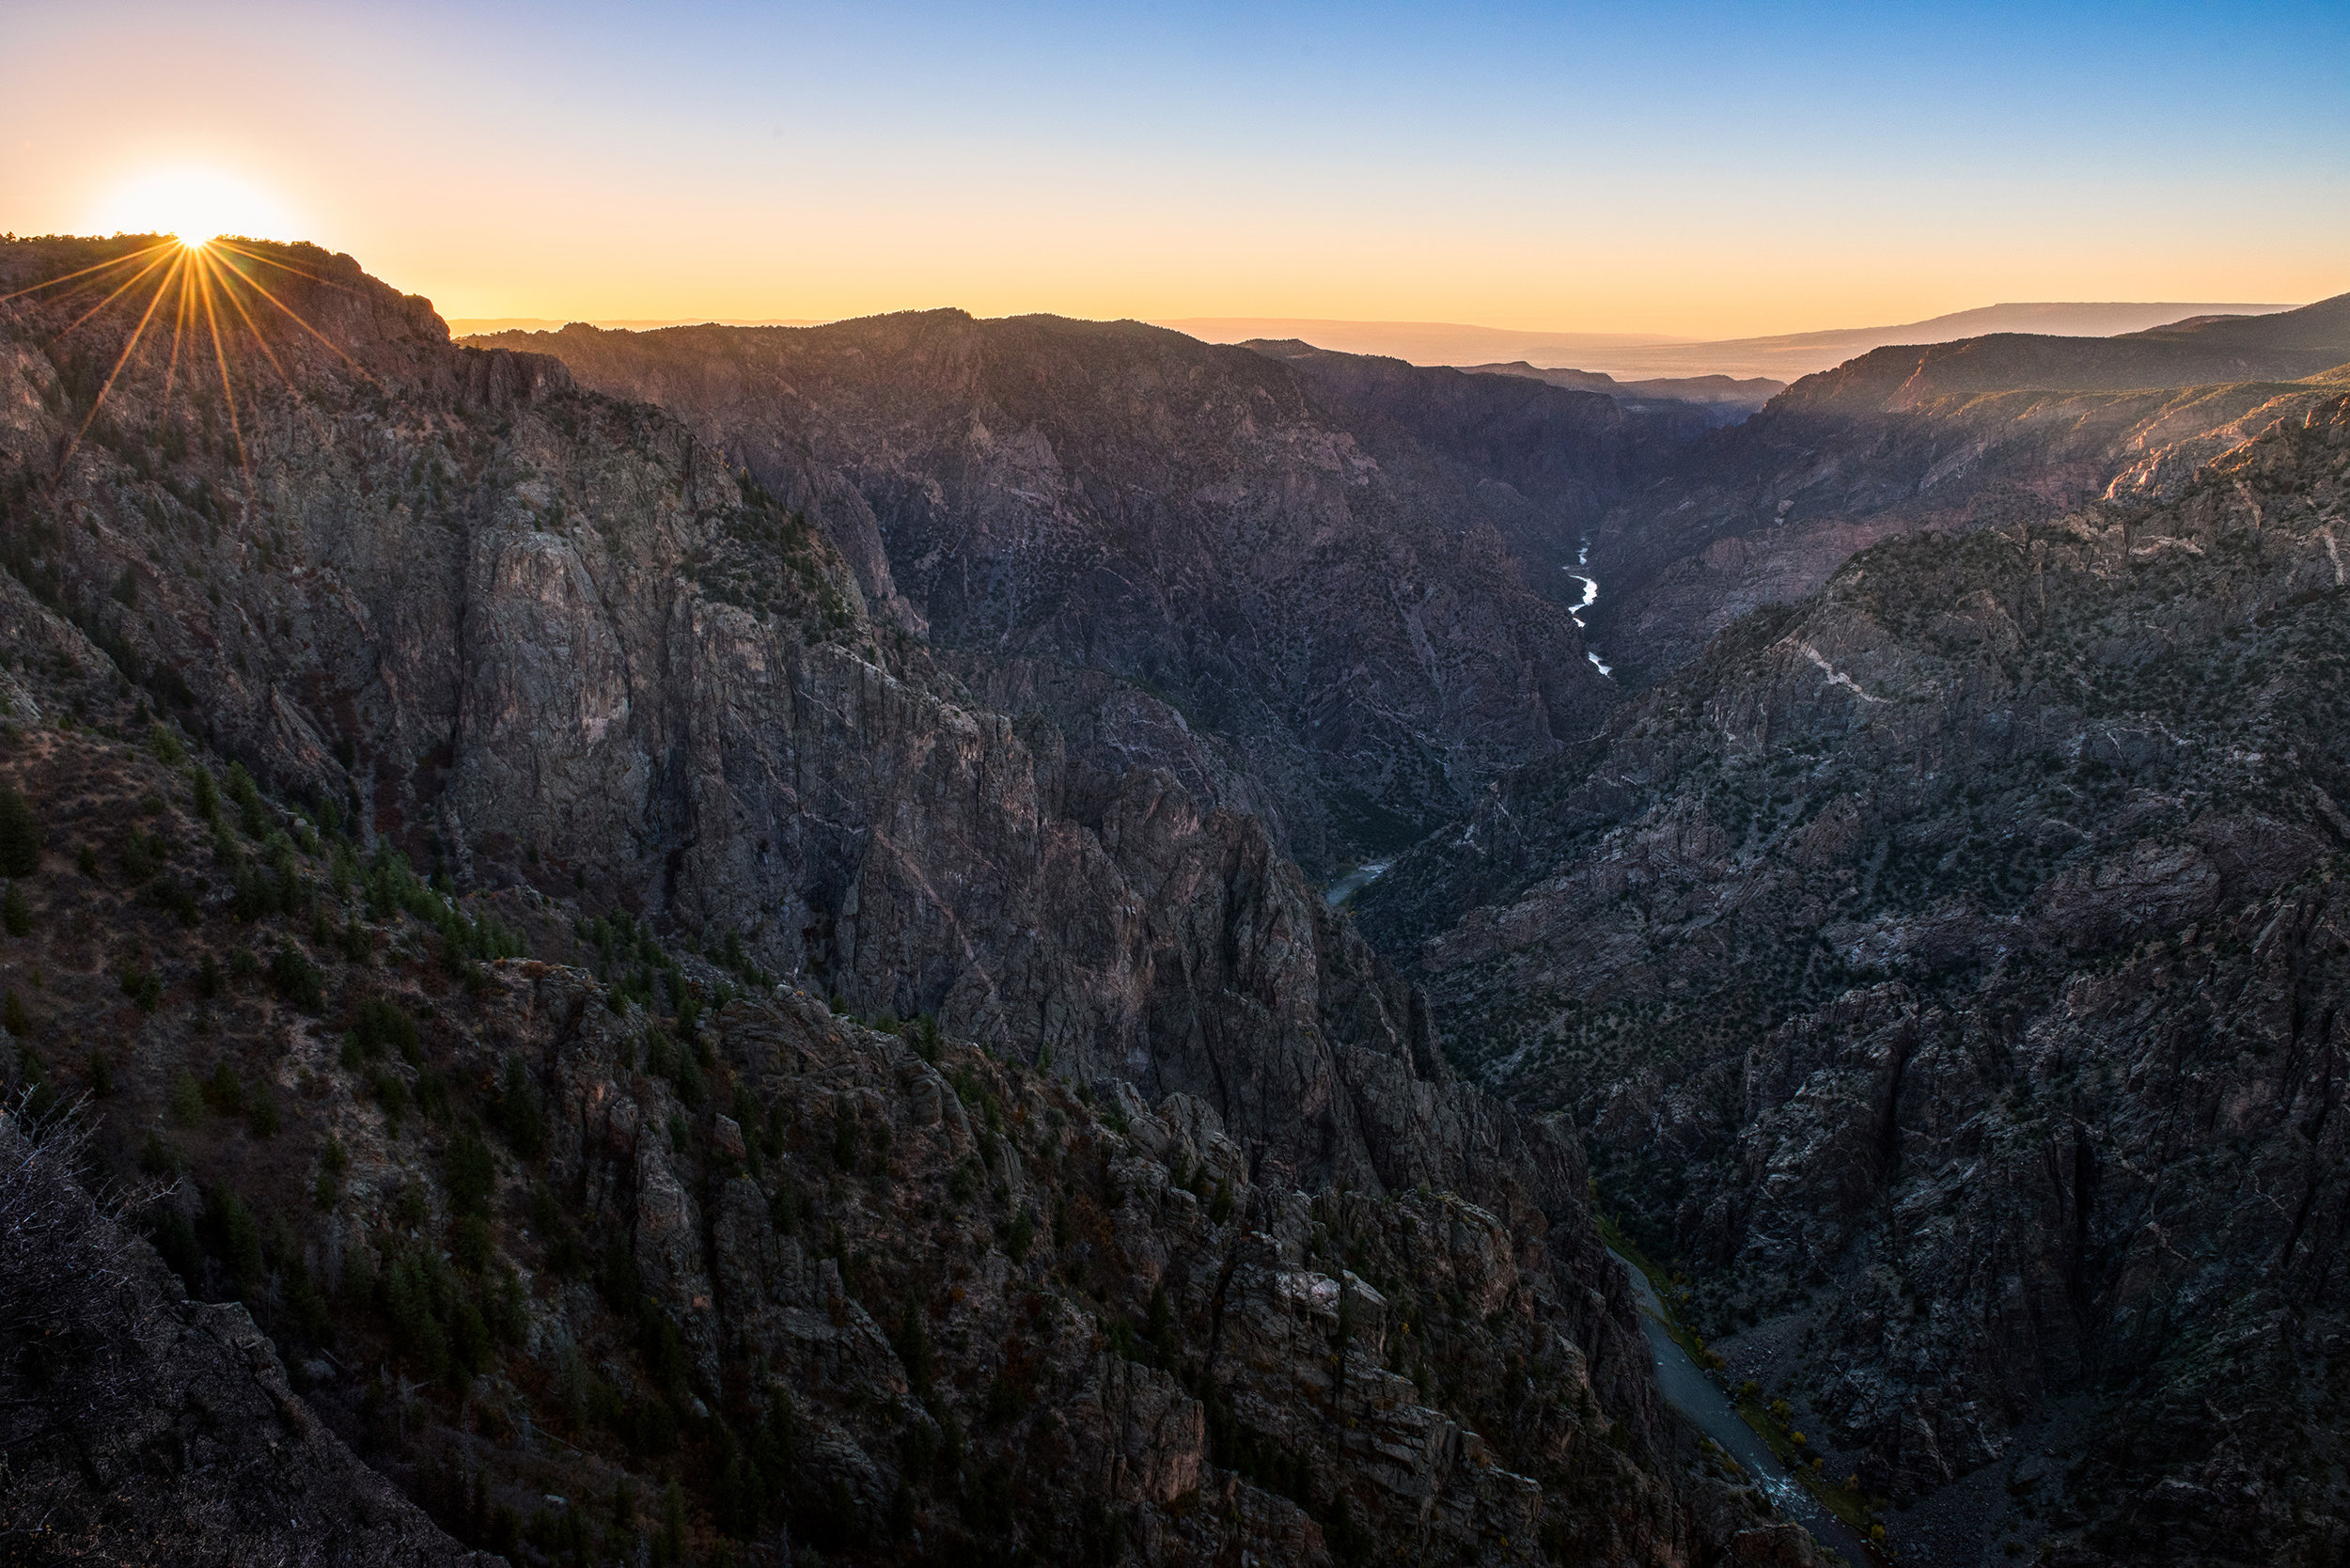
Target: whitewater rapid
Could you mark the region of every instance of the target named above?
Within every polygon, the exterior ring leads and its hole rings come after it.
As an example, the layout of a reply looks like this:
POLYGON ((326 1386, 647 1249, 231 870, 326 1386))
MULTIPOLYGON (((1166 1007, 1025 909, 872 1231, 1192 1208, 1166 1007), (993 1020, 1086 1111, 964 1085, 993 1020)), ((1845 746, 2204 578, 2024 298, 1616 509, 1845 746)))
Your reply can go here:
MULTIPOLYGON (((1596 604, 1600 590, 1598 579, 1578 569, 1587 566, 1590 547, 1586 540, 1579 542, 1578 555, 1574 567, 1561 567, 1568 574, 1583 586, 1583 597, 1579 603, 1569 609, 1579 629, 1585 626, 1584 613, 1596 604)), ((1587 648, 1587 657, 1603 676, 1612 676, 1612 670, 1597 652, 1587 648)))

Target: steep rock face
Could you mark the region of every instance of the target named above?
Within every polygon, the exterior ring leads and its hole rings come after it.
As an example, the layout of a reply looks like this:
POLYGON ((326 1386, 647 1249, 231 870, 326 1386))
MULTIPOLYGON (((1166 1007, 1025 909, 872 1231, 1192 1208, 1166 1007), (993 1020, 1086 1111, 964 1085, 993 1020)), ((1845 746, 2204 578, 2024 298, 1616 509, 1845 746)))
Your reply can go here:
MULTIPOLYGON (((654 411, 576 391, 555 361, 435 343, 428 306, 396 299, 345 259, 302 250, 243 262, 320 335, 279 321, 263 353, 232 353, 230 396, 182 376, 160 341, 147 345, 89 411, 130 323, 95 320, 51 351, 37 345, 79 302, 40 305, 11 326, 6 440, 21 574, 91 625, 158 694, 200 693, 209 731, 281 780, 298 782, 472 886, 528 885, 622 902, 710 941, 741 940, 762 964, 902 1016, 929 1011, 964 1034, 1210 1100, 1257 1154, 1300 1173, 1377 1180, 1360 1128, 1361 1053, 1431 1073, 1405 995, 1324 973, 1346 945, 1223 760, 1166 704, 1120 681, 1064 682, 1021 723, 981 705, 906 634, 867 619, 857 580, 825 541, 654 411), (1082 738, 1073 767, 1060 722, 1084 737, 1136 736, 1115 755, 1082 738)), ((7 255, 12 285, 62 274, 105 250, 16 245, 7 255)), ((1015 670, 971 667, 973 682, 1021 684, 1015 670)))
POLYGON ((2339 1116, 2346 985, 2341 898, 2350 762, 2333 738, 2350 711, 2342 541, 2350 400, 2339 398, 2213 463, 2170 504, 1880 546, 1855 557, 1812 602, 1747 617, 1692 670, 1620 713, 1601 740, 1511 780, 1486 810, 1408 857, 1362 898, 1366 930, 1407 951, 1413 932, 1449 928, 1416 949, 1449 1048, 1523 1101, 1573 1107, 1589 1125, 1603 1190, 1633 1229, 1700 1268, 1697 1303, 1716 1331, 1754 1325, 1773 1373, 1873 1487, 1921 1494, 1993 1464, 2014 1489, 1987 1511, 2020 1547, 2043 1540, 2057 1560, 2327 1561, 2350 1534, 2332 1427, 2321 1419, 2343 1334, 2339 1116), (2087 1398, 2092 1414, 2047 1428, 2058 1396, 2087 1398))
POLYGON ((192 1302, 149 1246, 102 1213, 72 1177, 78 1140, 52 1130, 45 1147, 19 1104, 0 1119, 0 1536, 10 1561, 129 1564, 304 1564, 431 1568, 492 1563, 461 1546, 343 1446, 293 1393, 274 1348, 241 1305, 192 1302))
MULTIPOLYGON (((1622 1275, 1600 1260, 1573 1138, 1477 1097, 1370 1074, 1390 1191, 1295 1185, 1240 1143, 1205 1101, 1027 1068, 923 1027, 868 1029, 795 988, 756 989, 616 914, 589 919, 528 889, 447 900, 236 784, 207 796, 168 727, 120 739, 133 715, 95 650, 59 668, 76 635, 33 611, 11 634, 10 721, 0 732, 6 831, 15 879, 0 937, 0 1087, 14 1104, 96 1123, 100 1171, 155 1173, 135 1212, 189 1289, 221 1304, 187 1303, 142 1246, 24 1250, 21 1172, 0 1179, 0 1417, 11 1424, 6 1500, 100 1559, 208 1560, 284 1546, 298 1561, 454 1561, 463 1556, 319 1430, 338 1431, 466 1539, 516 1562, 741 1560, 957 1562, 991 1553, 1062 1560, 1451 1563, 1477 1555, 1616 1564, 1806 1564, 1809 1544, 1751 1493, 1720 1485, 1657 1410, 1622 1275), (86 1425, 74 1456, 43 1429, 63 1410, 86 1425), (495 957, 521 946, 582 962, 495 957), (285 1347, 289 1382, 253 1320, 285 1347)), ((89 1210, 60 1168, 46 1187, 89 1210)))
POLYGON ((1256 341, 1245 345, 1298 370, 1332 402, 1405 433, 1410 439, 1534 503, 1523 513, 1502 513, 1504 535, 1529 588, 1573 605, 1582 599, 1580 579, 1570 576, 1594 526, 1622 494, 1670 466, 1692 439, 1721 421, 1687 404, 1636 410, 1599 391, 1553 384, 1543 374, 1492 376, 1441 367, 1417 367, 1396 359, 1334 353, 1294 341, 1256 341))
MULTIPOLYGON (((1139 325, 1032 318, 982 321, 945 310, 800 329, 686 328, 631 335, 585 328, 481 339, 559 355, 588 385, 660 403, 830 533, 880 612, 966 653, 1059 661, 1140 682, 1231 745, 1289 831, 1287 846, 1317 872, 1402 844, 1470 800, 1496 768, 1542 755, 1590 727, 1611 699, 1560 606, 1523 587, 1514 553, 1528 538, 1574 537, 1572 516, 1384 420, 1367 419, 1285 363, 1139 325)), ((1519 395, 1583 408, 1595 468, 1607 468, 1625 416, 1607 401, 1528 386, 1519 395)))

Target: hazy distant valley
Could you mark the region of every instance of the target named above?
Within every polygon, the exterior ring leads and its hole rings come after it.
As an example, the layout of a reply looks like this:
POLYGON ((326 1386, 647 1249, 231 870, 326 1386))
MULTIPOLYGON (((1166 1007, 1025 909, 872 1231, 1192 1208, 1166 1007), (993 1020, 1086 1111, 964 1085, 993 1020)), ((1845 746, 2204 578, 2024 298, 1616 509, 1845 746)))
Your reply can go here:
POLYGON ((1432 367, 1266 336, 1218 345, 1158 326, 934 311, 801 325, 513 332, 455 344, 431 306, 311 246, 236 253, 275 299, 179 357, 122 309, 74 321, 146 253, 127 240, 0 243, 0 694, 9 1156, 25 1214, 0 1261, 7 1527, 82 1560, 925 1561, 1814 1563, 1826 1546, 1926 1565, 2335 1562, 2350 1545, 2337 1403, 2350 1343, 2342 1169, 2350 709, 2350 299, 2079 337, 2001 332, 1916 345, 1786 343, 1698 381, 1645 348, 1570 370, 1512 349, 1432 367), (1692 1364, 1716 1362, 1779 1470, 1740 1465, 1675 1413, 1616 1246, 1652 1264, 1692 1364))

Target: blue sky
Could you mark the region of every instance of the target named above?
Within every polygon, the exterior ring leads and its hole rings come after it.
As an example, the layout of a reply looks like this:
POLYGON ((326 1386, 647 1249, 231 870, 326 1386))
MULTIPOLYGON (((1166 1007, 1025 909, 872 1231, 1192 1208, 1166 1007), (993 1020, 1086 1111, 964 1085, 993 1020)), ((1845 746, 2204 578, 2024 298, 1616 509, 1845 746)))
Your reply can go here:
POLYGON ((272 217, 464 314, 820 316, 935 304, 1094 315, 1294 314, 1703 334, 1856 324, 2015 298, 2303 299, 2350 285, 2350 7, 815 6, 10 4, 0 8, 0 41, 24 89, 0 104, 0 227, 24 233, 125 221, 107 195, 153 168, 220 170, 265 194, 272 217))

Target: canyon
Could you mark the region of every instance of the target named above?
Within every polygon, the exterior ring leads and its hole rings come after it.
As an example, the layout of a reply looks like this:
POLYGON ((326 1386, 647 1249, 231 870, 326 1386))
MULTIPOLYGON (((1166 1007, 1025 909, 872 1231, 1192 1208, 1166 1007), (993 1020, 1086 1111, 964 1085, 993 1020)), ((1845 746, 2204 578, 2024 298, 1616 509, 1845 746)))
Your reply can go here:
POLYGON ((183 360, 71 287, 148 255, 123 239, 0 243, 0 667, 10 1155, 55 1233, 0 1265, 0 1309, 63 1264, 118 1282, 71 1341, 0 1364, 15 1531, 39 1515, 57 1556, 225 1560, 255 1550, 262 1521, 121 1482, 232 1466, 236 1497, 366 1497, 321 1560, 801 1560, 1817 1562, 1823 1548, 1658 1388, 1642 1299, 1808 1452, 1856 1529, 1922 1563, 2331 1562, 2350 1540, 2330 1401, 2346 1330, 2339 1261, 2343 674, 2344 304, 2094 338, 1999 337, 1872 353, 1774 393, 1758 411, 1260 340, 1218 346, 1141 324, 923 312, 813 326, 505 333, 458 345, 431 309, 315 246, 234 248, 253 313, 183 360), (104 1391, 140 1448, 41 1421, 68 1387, 104 1391), (257 1450, 211 1388, 240 1356, 280 1423, 257 1450))

